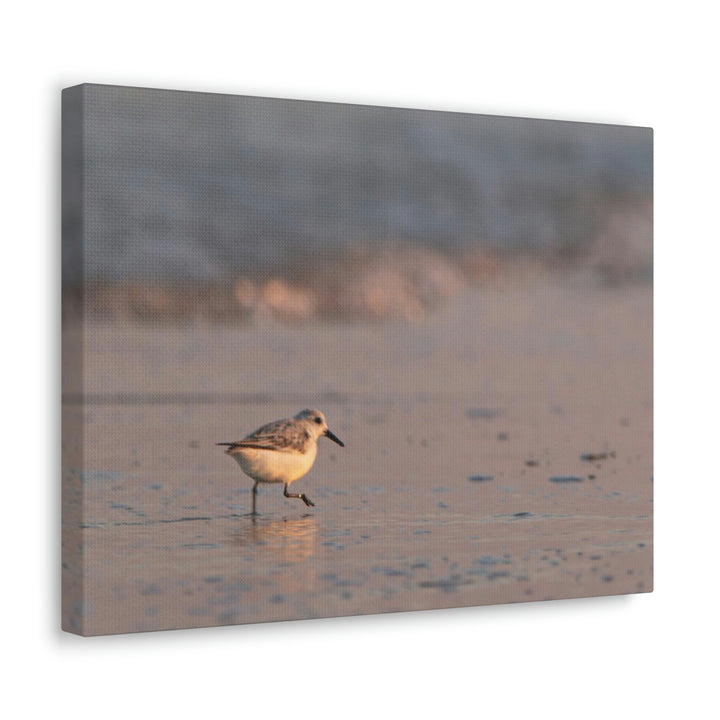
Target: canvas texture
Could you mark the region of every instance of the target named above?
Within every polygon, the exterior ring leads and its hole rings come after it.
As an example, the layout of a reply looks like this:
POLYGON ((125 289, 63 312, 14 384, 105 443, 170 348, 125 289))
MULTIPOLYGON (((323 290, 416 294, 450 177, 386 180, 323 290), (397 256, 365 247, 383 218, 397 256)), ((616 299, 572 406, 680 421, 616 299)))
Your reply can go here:
POLYGON ((653 584, 652 353, 652 129, 645 128, 83 84, 63 91, 62 116, 62 363, 62 626, 71 633, 95 635, 649 592, 653 584))

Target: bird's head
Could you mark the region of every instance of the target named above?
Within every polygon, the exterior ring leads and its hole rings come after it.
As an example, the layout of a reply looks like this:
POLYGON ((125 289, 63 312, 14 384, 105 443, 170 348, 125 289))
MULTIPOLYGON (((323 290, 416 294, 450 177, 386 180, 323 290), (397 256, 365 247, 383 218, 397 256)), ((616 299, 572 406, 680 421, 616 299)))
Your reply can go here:
POLYGON ((319 410, 305 409, 298 413, 295 418, 306 422, 309 430, 316 438, 324 435, 344 448, 344 443, 329 430, 326 419, 323 413, 319 410))

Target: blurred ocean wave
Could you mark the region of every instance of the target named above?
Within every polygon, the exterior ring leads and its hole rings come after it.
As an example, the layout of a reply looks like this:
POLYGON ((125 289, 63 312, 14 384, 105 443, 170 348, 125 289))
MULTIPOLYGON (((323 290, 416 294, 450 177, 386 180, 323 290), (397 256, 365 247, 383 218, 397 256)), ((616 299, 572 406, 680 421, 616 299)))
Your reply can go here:
POLYGON ((354 289, 333 298, 342 316, 413 316, 455 290, 475 256, 529 254, 545 262, 580 259, 611 281, 648 277, 652 263, 652 130, 644 128, 130 88, 84 85, 81 144, 63 148, 69 158, 82 157, 83 182, 66 187, 63 210, 63 279, 66 289, 87 282, 101 307, 123 305, 136 315, 184 316, 191 312, 171 288, 180 281, 210 315, 239 317, 268 307, 270 313, 311 317, 323 313, 329 302, 313 273, 333 280, 335 272, 322 269, 327 257, 354 289), (129 295, 123 301, 106 299, 122 286, 129 295), (217 284, 235 287, 230 296, 214 294, 217 284))
POLYGON ((400 321, 411 324, 421 323, 437 310, 451 303, 459 294, 474 287, 500 286, 507 282, 531 283, 539 280, 572 274, 605 284, 651 281, 652 275, 652 247, 645 224, 652 220, 647 207, 618 207, 585 253, 568 258, 560 254, 539 257, 521 252, 503 253, 477 249, 451 253, 434 248, 406 244, 381 248, 356 247, 341 254, 317 254, 280 273, 248 272, 235 277, 212 280, 159 280, 132 278, 123 281, 99 280, 88 283, 84 289, 77 286, 66 289, 65 316, 83 313, 84 317, 104 321, 245 323, 262 324, 270 322, 293 325, 316 321, 369 322, 400 321), (614 234, 617 224, 633 229, 629 242, 614 234))

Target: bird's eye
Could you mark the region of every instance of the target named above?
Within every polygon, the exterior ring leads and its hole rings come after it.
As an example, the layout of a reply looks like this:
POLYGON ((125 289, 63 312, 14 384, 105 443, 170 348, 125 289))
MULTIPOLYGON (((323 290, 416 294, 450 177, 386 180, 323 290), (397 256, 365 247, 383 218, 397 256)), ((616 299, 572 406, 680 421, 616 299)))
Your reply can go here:
POLYGON ((315 417, 314 419, 317 424, 321 424, 322 422, 321 418, 319 417, 315 417))

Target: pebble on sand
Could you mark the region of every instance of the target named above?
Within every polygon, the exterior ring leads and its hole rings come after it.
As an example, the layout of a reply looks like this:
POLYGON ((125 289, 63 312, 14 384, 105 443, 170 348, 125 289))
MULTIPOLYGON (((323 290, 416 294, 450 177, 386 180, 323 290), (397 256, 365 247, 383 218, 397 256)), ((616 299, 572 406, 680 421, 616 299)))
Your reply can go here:
POLYGON ((615 451, 610 452, 592 453, 586 453, 580 456, 580 461, 591 462, 595 462, 609 458, 615 458, 615 451))
POLYGON ((468 481, 475 482, 489 482, 494 480, 494 476, 490 475, 472 475, 468 477, 468 481))

